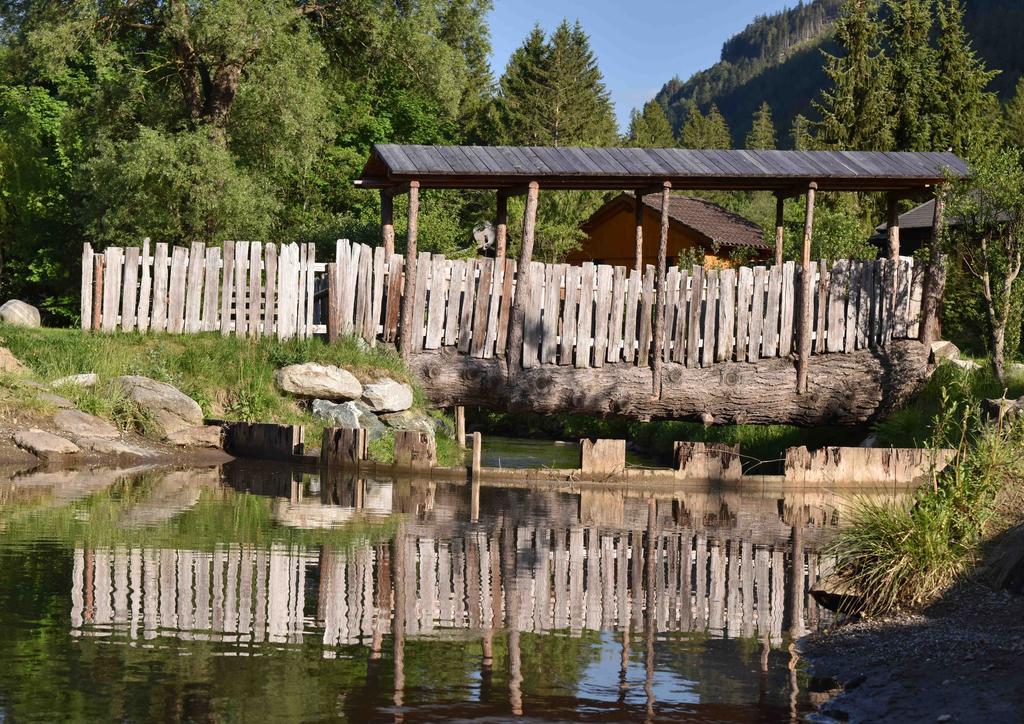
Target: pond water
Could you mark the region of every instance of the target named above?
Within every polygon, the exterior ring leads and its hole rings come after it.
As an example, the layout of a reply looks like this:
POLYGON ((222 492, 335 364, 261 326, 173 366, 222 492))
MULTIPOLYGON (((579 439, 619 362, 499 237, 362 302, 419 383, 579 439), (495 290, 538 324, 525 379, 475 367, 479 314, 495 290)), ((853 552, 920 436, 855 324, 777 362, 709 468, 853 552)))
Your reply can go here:
POLYGON ((710 487, 672 491, 556 486, 530 489, 497 485, 480 488, 477 506, 469 485, 420 480, 369 480, 238 461, 219 468, 31 473, 0 482, 0 720, 376 721, 501 720, 519 716, 534 720, 618 721, 639 719, 737 722, 797 720, 812 709, 807 679, 790 645, 791 637, 829 621, 806 592, 829 563, 818 553, 836 520, 838 499, 826 492, 740 494, 710 487))

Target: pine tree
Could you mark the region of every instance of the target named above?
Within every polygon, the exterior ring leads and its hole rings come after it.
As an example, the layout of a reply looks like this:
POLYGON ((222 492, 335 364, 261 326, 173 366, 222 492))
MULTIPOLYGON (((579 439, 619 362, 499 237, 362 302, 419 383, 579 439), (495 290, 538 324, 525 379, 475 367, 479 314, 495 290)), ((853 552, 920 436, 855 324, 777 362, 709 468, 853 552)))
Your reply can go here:
POLYGON ((814 104, 821 118, 815 125, 817 142, 829 148, 848 150, 886 150, 892 147, 891 113, 894 103, 889 80, 890 70, 880 47, 881 29, 876 15, 877 5, 876 0, 846 0, 841 18, 836 22, 835 35, 843 50, 842 56, 826 54, 826 74, 831 82, 831 88, 822 92, 821 99, 814 104))
POLYGON ((1005 133, 1008 143, 1024 149, 1024 76, 1017 83, 1015 94, 1007 104, 1004 110, 1004 119, 1005 133))
POLYGON ((963 25, 963 8, 960 0, 937 0, 937 81, 930 95, 933 102, 931 122, 932 130, 932 147, 937 150, 952 149, 954 153, 969 157, 998 144, 999 110, 997 97, 986 89, 990 81, 997 73, 987 70, 983 62, 975 53, 963 25))
POLYGON ((745 145, 747 149, 764 150, 776 148, 776 135, 770 106, 767 102, 763 102, 759 109, 754 113, 752 128, 746 139, 745 145))
POLYGON ((889 47, 890 83, 897 96, 894 111, 893 141, 897 150, 912 151, 933 151, 927 110, 936 80, 935 52, 928 42, 932 26, 931 0, 887 0, 888 14, 885 29, 889 47))
POLYGON ((813 143, 813 138, 811 134, 809 121, 803 114, 798 114, 794 119, 791 131, 791 140, 793 150, 802 151, 811 150, 813 143))
POLYGON ((547 106, 550 91, 547 86, 547 60, 548 50, 544 33, 539 25, 535 25, 521 46, 513 53, 499 82, 499 93, 494 105, 495 123, 498 129, 497 140, 507 144, 542 145, 549 142, 545 115, 539 110, 547 106))
POLYGON ((675 146, 676 142, 669 122, 661 105, 655 100, 651 100, 644 105, 642 110, 632 110, 629 128, 626 140, 629 146, 640 147, 664 148, 675 146))
POLYGON ((727 149, 731 147, 731 135, 724 118, 721 114, 716 105, 712 105, 706 117, 692 101, 680 134, 681 145, 685 148, 694 149, 727 149))

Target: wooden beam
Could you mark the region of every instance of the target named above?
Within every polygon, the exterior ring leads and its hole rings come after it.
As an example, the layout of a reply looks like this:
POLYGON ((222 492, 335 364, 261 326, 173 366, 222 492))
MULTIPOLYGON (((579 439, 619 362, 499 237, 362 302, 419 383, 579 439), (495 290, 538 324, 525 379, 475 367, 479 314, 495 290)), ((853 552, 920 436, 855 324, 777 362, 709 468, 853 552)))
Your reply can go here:
POLYGON ((395 234, 393 212, 393 193, 389 190, 381 189, 381 220, 382 236, 385 253, 385 258, 389 259, 394 252, 395 244, 395 234))
POLYGON ((921 311, 921 319, 919 337, 921 342, 927 347, 941 338, 941 325, 939 314, 946 278, 945 258, 941 248, 941 237, 944 220, 944 196, 940 188, 936 194, 931 237, 929 244, 929 258, 926 266, 921 311))
POLYGON ((531 181, 528 186, 527 200, 524 215, 521 246, 516 278, 513 307, 507 341, 507 357, 510 369, 515 374, 520 370, 522 359, 522 350, 526 310, 532 293, 530 282, 530 268, 534 239, 539 190, 539 184, 535 181, 531 181))
POLYGON ((495 255, 496 259, 502 259, 506 258, 507 244, 507 205, 509 194, 503 190, 497 191, 496 207, 496 240, 495 255))
POLYGON ((891 192, 887 197, 887 258, 893 261, 898 260, 900 255, 900 237, 898 196, 891 192))
MULTIPOLYGON (((399 350, 402 356, 406 361, 410 360, 412 349, 412 323, 415 294, 419 202, 419 183, 413 180, 409 185, 408 223, 407 244, 404 268, 405 277, 403 291, 399 335, 399 350)), ((415 332, 421 333, 422 329, 415 332)))
POLYGON ((652 394, 661 395, 662 379, 663 351, 665 343, 666 274, 667 250, 669 227, 669 211, 671 183, 667 181, 662 184, 661 195, 661 205, 660 228, 657 264, 656 308, 654 330, 654 348, 653 359, 652 394))
POLYGON ((814 268, 811 263, 811 245, 813 234, 814 208, 817 185, 814 181, 808 185, 806 200, 806 211, 801 263, 802 270, 801 281, 801 301, 798 328, 797 393, 801 394, 807 391, 808 366, 811 350, 811 330, 813 318, 813 292, 814 268))
POLYGON ((784 205, 786 197, 780 193, 776 193, 776 200, 775 239, 775 248, 774 261, 775 265, 781 265, 783 261, 784 225, 784 205))

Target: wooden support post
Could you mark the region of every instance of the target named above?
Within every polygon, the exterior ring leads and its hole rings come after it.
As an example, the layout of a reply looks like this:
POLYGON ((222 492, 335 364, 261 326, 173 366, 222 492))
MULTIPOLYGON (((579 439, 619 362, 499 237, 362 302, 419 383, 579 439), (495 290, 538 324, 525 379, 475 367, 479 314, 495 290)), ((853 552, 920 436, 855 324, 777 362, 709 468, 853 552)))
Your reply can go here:
POLYGON ((798 325, 797 393, 801 394, 807 391, 807 368, 811 351, 811 332, 813 317, 813 294, 814 268, 811 262, 811 245, 813 234, 814 207, 817 184, 811 181, 807 191, 806 212, 802 251, 801 301, 798 325))
POLYGON ((328 341, 332 343, 337 341, 340 336, 341 314, 341 291, 337 279, 337 264, 332 262, 327 264, 326 271, 328 290, 328 299, 326 325, 328 341))
POLYGON ((652 361, 652 394, 657 396, 661 394, 662 378, 663 352, 665 340, 666 274, 667 249, 669 226, 669 210, 671 186, 671 182, 665 181, 662 188, 660 228, 657 264, 656 310, 654 324, 654 351, 652 361))
MULTIPOLYGON (((415 301, 415 291, 418 225, 419 197, 419 181, 411 181, 409 185, 408 226, 407 245, 404 268, 405 277, 402 297, 401 314, 399 334, 399 350, 402 356, 407 362, 410 358, 412 351, 412 336, 414 332, 412 328, 413 308, 415 301)), ((415 330, 416 334, 421 334, 423 330, 415 330)))
POLYGON ((777 192, 776 197, 775 241, 774 260, 775 265, 781 265, 783 261, 784 225, 784 211, 785 195, 777 192))
POLYGON ((381 189, 381 223, 383 243, 385 251, 385 259, 389 259, 394 252, 395 244, 395 235, 393 211, 393 202, 394 196, 392 190, 388 189, 381 189))
POLYGON ((638 275, 643 273, 643 221, 644 213, 643 190, 638 189, 635 193, 635 207, 634 211, 635 225, 635 260, 634 269, 638 275))
POLYGON ((482 436, 480 432, 472 432, 472 447, 471 478, 474 480, 478 480, 480 476, 482 465, 482 436))
POLYGON ((459 447, 464 449, 466 446, 465 406, 457 406, 454 408, 455 426, 455 436, 459 447))
POLYGON ((104 285, 105 254, 95 254, 93 258, 93 283, 92 312, 91 327, 92 331, 98 331, 101 329, 104 285))
POLYGON ((320 463, 321 467, 326 470, 332 468, 357 465, 367 457, 367 439, 366 430, 361 428, 324 428, 321 442, 320 463))
POLYGON ((521 367, 526 308, 531 298, 530 272, 539 192, 539 184, 535 181, 531 181, 528 186, 527 199, 524 215, 521 250, 516 275, 516 282, 512 314, 507 340, 507 356, 509 373, 515 375, 521 367))
POLYGON ((931 237, 929 244, 929 257, 926 268, 922 301, 919 339, 927 347, 941 338, 941 323, 939 317, 941 302, 944 291, 946 276, 945 260, 941 247, 941 237, 944 220, 944 197, 940 189, 936 194, 931 237))
POLYGON ((503 259, 506 257, 507 245, 507 236, 508 224, 507 217, 508 193, 502 189, 497 192, 496 207, 495 250, 495 255, 496 259, 503 259))
POLYGON ((898 196, 893 193, 887 194, 887 258, 894 261, 898 261, 900 254, 900 238, 898 196))
POLYGON ((395 464, 401 467, 420 468, 430 468, 437 463, 435 439, 431 434, 416 430, 396 430, 394 434, 394 454, 395 464))

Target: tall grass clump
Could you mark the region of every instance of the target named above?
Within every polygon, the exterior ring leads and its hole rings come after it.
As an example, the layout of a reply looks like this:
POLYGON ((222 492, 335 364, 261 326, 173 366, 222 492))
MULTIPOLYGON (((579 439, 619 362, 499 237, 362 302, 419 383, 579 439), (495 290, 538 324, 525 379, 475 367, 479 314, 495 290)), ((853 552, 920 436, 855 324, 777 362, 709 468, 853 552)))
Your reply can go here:
POLYGON ((1003 420, 987 422, 979 416, 977 392, 986 388, 964 375, 947 377, 936 398, 938 411, 926 427, 930 435, 928 445, 937 455, 940 449, 953 449, 953 461, 905 502, 854 500, 849 511, 850 525, 840 531, 828 550, 836 557, 835 577, 856 595, 858 610, 871 616, 921 606, 933 600, 973 567, 997 517, 998 501, 1004 490, 1017 485, 1022 470, 1024 426, 1020 421, 1003 420))

